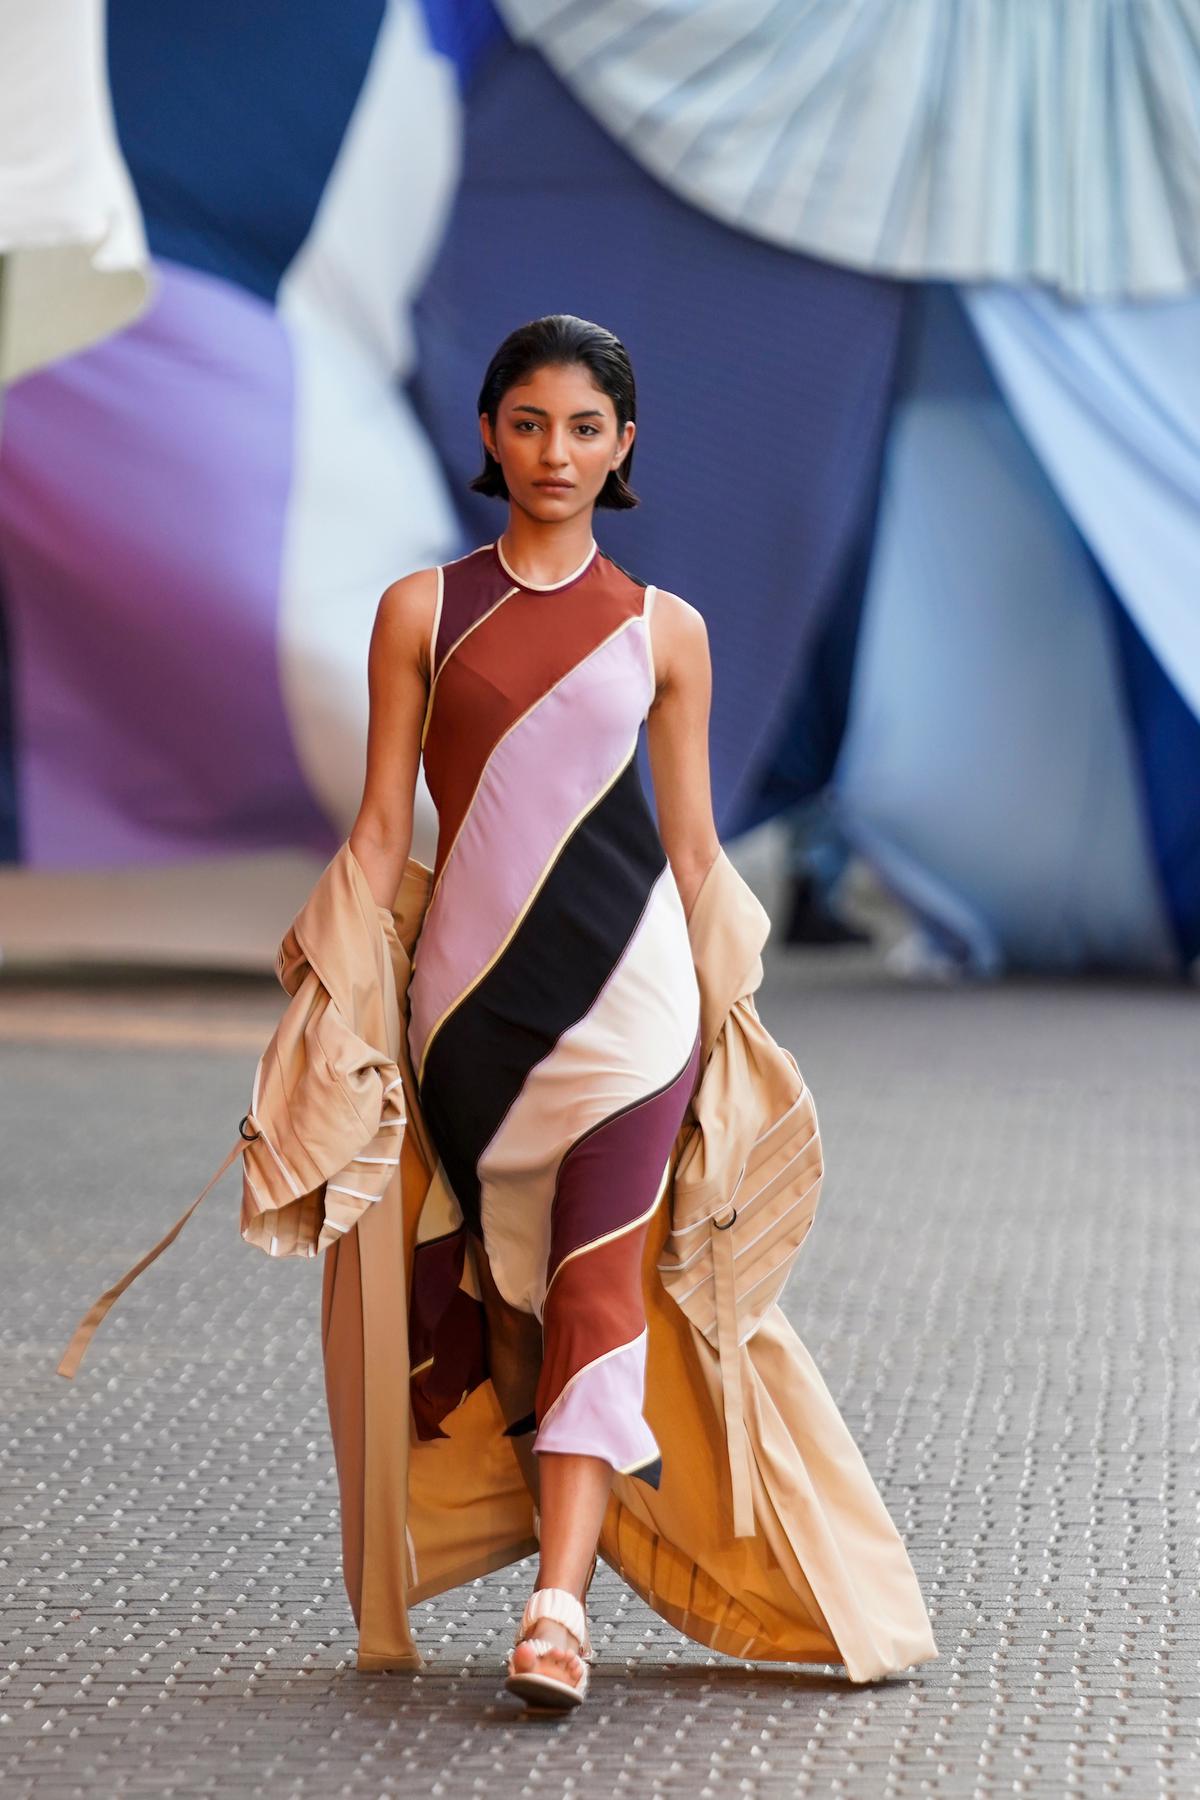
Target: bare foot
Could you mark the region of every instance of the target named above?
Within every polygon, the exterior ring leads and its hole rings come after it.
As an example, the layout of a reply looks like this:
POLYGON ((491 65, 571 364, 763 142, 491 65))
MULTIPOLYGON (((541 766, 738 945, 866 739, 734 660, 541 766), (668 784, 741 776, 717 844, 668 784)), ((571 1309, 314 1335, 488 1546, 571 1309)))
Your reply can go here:
POLYGON ((573 1685, 578 1685, 585 1665, 578 1652, 576 1639, 567 1629, 556 1621, 544 1618, 537 1621, 530 1634, 555 1646, 552 1650, 540 1656, 534 1651, 528 1639, 519 1642, 514 1649, 512 1661, 514 1672, 522 1674, 534 1672, 546 1674, 556 1679, 565 1679, 573 1685))

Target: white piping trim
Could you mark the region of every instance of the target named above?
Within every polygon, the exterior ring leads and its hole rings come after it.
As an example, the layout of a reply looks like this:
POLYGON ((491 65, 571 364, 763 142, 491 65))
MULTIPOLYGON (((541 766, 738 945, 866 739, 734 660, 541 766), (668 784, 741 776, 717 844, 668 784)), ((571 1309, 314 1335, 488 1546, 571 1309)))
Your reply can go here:
POLYGON ((258 1128, 261 1139, 284 1177, 295 1198, 300 1199, 304 1197, 304 1191, 268 1135, 262 1127, 261 1121, 255 1118, 255 1123, 258 1128))
POLYGON ((670 1171, 669 1159, 663 1171, 655 1198, 648 1208, 642 1214, 623 1225, 615 1228, 588 1242, 577 1247, 562 1258, 552 1275, 543 1298, 543 1311, 546 1299, 563 1269, 580 1256, 607 1244, 645 1224, 657 1210, 665 1192, 670 1171))
POLYGON ((657 679, 654 661, 651 626, 654 603, 658 590, 655 585, 645 587, 644 594, 642 616, 644 631, 645 647, 650 679, 650 705, 652 706, 657 695, 657 679))
MULTIPOLYGON (((564 832, 550 854, 503 941, 461 992, 450 1001, 428 1032, 424 1042, 416 1075, 418 1087, 423 1079, 429 1054, 436 1034, 451 1015, 480 983, 504 953, 541 891, 567 843, 589 813, 595 810, 632 763, 637 751, 637 736, 621 763, 597 794, 590 796, 564 832)), ((448 855, 433 891, 437 892, 450 860, 448 855)), ((432 896, 424 916, 428 922, 432 896)), ((455 845, 461 832, 456 833, 455 845)))
POLYGON ((523 588, 536 592, 550 592, 562 587, 575 580, 585 572, 598 553, 598 545, 593 538, 591 547, 583 562, 569 575, 556 582, 545 584, 532 583, 523 578, 509 565, 501 547, 500 537, 494 541, 494 548, 501 566, 510 579, 523 588))
POLYGON ((648 1341, 648 1324, 635 1338, 612 1348, 586 1364, 570 1377, 543 1418, 538 1435, 540 1436, 562 1405, 566 1396, 580 1379, 591 1370, 643 1341, 648 1341))
POLYGON ((423 748, 428 728, 430 713, 432 708, 436 673, 434 663, 438 633, 443 609, 444 591, 444 567, 438 564, 437 571, 435 613, 429 641, 428 659, 429 681, 426 706, 421 731, 420 744, 423 748))
POLYGON ((436 685, 454 652, 458 650, 464 641, 502 605, 519 590, 513 587, 500 596, 489 608, 469 625, 455 642, 447 648, 446 653, 433 676, 427 703, 420 745, 422 752, 430 723, 436 685))
POLYGON ((620 623, 546 690, 534 698, 526 709, 507 726, 488 752, 440 870, 428 894, 424 916, 429 915, 458 842, 469 819, 493 759, 511 734, 557 693, 568 679, 637 623, 636 615, 620 623))

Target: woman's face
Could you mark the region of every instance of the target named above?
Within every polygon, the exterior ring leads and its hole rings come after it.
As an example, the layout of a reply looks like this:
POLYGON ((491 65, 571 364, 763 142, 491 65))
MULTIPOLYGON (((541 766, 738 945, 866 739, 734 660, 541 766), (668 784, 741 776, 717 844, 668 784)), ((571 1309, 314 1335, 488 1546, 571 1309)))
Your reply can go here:
POLYGON ((637 430, 631 421, 619 432, 612 398, 596 387, 586 366, 574 365, 548 365, 534 371, 525 381, 508 389, 499 404, 494 432, 486 415, 480 415, 480 429, 486 449, 499 461, 512 502, 539 521, 564 520, 591 509, 610 471, 624 459, 637 430))

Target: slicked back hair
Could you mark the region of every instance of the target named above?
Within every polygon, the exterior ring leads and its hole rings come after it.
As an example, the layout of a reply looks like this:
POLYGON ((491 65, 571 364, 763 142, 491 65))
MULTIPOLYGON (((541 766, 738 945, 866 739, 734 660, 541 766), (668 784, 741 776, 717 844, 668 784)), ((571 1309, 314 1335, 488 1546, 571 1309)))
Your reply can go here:
MULTIPOLYGON (((636 422, 636 393, 632 367, 625 347, 617 337, 602 326, 569 314, 552 314, 532 321, 512 331, 496 350, 488 366, 478 398, 477 414, 487 414, 494 431, 500 402, 509 389, 524 382, 541 367, 583 365, 595 384, 613 401, 619 432, 629 420, 636 422)), ((596 501, 596 506, 624 510, 640 504, 627 482, 634 453, 631 445, 619 468, 610 471, 596 501)), ((485 449, 483 470, 469 485, 472 490, 492 497, 509 498, 500 463, 485 449)))

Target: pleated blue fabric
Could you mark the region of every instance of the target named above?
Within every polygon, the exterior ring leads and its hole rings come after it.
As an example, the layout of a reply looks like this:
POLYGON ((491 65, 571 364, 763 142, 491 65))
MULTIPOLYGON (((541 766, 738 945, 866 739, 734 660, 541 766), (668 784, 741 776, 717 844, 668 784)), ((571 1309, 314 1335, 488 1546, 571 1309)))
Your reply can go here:
POLYGON ((688 201, 748 233, 849 266, 900 276, 1042 282, 1076 299, 1180 293, 1200 277, 1200 26, 1193 0, 1088 0, 1082 4, 1030 4, 1028 0, 841 0, 835 5, 789 0, 496 0, 515 38, 535 44, 606 129, 650 171, 688 201))

